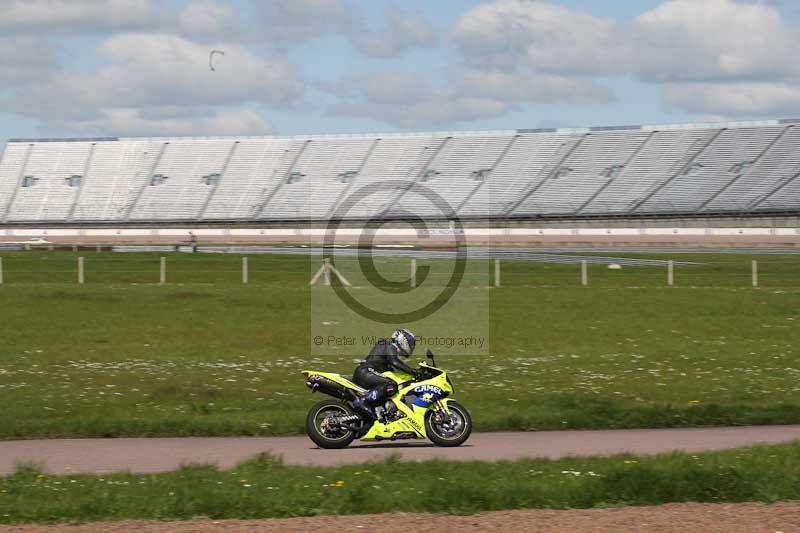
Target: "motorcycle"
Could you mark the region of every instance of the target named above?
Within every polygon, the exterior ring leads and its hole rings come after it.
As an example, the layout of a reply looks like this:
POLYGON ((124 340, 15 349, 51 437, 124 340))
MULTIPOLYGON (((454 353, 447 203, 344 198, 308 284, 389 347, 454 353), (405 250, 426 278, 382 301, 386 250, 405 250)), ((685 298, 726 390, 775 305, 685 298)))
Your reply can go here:
POLYGON ((428 439, 436 445, 446 447, 460 446, 469 438, 472 430, 472 420, 467 409, 449 397, 454 391, 453 383, 444 371, 436 367, 433 353, 428 349, 426 356, 430 363, 420 362, 417 377, 398 371, 388 371, 381 374, 398 384, 398 391, 382 405, 375 408, 377 420, 366 419, 355 410, 352 403, 365 390, 346 377, 339 374, 306 370, 302 371, 312 392, 320 392, 337 398, 321 401, 310 408, 306 419, 306 431, 311 440, 320 447, 329 449, 344 448, 357 438, 363 441, 374 441, 406 439, 428 439))

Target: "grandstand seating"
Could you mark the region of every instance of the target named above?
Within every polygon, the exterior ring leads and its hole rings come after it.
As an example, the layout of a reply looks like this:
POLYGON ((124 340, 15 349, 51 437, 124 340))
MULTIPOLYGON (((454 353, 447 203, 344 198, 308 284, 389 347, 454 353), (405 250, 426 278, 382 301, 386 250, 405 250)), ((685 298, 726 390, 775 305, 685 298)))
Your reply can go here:
POLYGON ((0 163, 0 223, 83 223, 263 221, 430 217, 488 217, 694 215, 800 212, 800 120, 776 120, 753 123, 740 123, 535 130, 281 137, 41 139, 9 140, 0 163))

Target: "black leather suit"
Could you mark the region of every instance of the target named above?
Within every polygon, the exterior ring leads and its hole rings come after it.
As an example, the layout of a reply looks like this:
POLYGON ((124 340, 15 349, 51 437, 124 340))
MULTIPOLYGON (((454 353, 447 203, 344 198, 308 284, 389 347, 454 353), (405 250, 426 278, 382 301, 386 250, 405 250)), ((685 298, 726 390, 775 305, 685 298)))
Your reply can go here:
POLYGON ((396 369, 414 375, 416 371, 400 359, 402 353, 390 340, 380 339, 371 350, 366 359, 357 366, 354 372, 354 382, 368 390, 364 398, 372 405, 379 405, 395 393, 397 389, 394 381, 379 374, 392 369, 396 369))

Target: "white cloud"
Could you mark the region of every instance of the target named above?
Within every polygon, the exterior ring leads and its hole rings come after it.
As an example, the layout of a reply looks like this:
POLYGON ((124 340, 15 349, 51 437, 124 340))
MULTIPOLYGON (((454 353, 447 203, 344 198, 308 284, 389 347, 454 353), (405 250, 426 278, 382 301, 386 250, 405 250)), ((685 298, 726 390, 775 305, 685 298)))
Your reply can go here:
POLYGON ((0 78, 0 92, 10 87, 28 83, 41 78, 57 67, 56 47, 42 39, 25 36, 16 36, 14 37, 0 37, 0 70, 3 74, 0 78))
MULTIPOLYGON (((784 17, 789 2, 746 0, 668 0, 626 22, 538 0, 497 0, 482 2, 465 11, 449 31, 439 31, 420 14, 403 7, 385 8, 382 22, 371 25, 359 4, 351 0, 254 0, 247 5, 229 0, 185 0, 170 3, 153 0, 5 0, 0 17, 0 110, 39 120, 46 127, 96 134, 176 134, 220 131, 250 133, 271 129, 256 110, 290 106, 303 99, 304 83, 300 70, 280 50, 302 43, 309 47, 324 43, 319 37, 339 36, 361 54, 380 59, 399 56, 411 50, 446 45, 445 52, 433 55, 443 75, 430 75, 432 66, 377 73, 343 72, 339 83, 320 86, 334 96, 327 112, 354 117, 368 117, 403 127, 446 127, 463 122, 484 120, 523 109, 526 104, 601 104, 614 102, 613 81, 628 78, 660 88, 663 107, 702 116, 738 117, 800 114, 800 64, 793 60, 800 55, 800 31, 784 17), (213 48, 226 51, 215 60, 216 72, 208 70, 208 54, 213 48), (94 51, 79 52, 78 43, 101 41, 94 51), (57 61, 71 57, 69 70, 57 61)), ((342 70, 352 68, 343 57, 342 70)))
POLYGON ((438 42, 436 31, 419 13, 395 7, 385 9, 386 28, 379 30, 370 29, 361 10, 340 0, 270 0, 253 2, 254 7, 258 14, 261 25, 256 32, 265 40, 291 44, 308 41, 330 35, 338 35, 348 39, 354 48, 365 55, 376 57, 393 57, 417 47, 427 48, 435 46, 438 42))
POLYGON ((592 74, 618 71, 626 66, 629 52, 618 24, 614 19, 595 17, 589 14, 545 2, 521 0, 497 0, 476 6, 463 15, 453 31, 453 39, 460 50, 464 61, 470 64, 490 69, 531 69, 541 72, 568 74, 592 74))
POLYGON ((800 66, 792 59, 800 55, 800 35, 783 17, 777 6, 771 3, 758 3, 728 0, 706 0, 699 2, 688 0, 672 0, 638 16, 633 28, 632 37, 637 53, 636 72, 643 80, 661 85, 663 103, 667 108, 684 110, 701 116, 750 117, 795 114, 800 113, 800 66))
POLYGON ((334 91, 342 97, 341 101, 328 107, 328 112, 335 115, 364 116, 407 128, 429 127, 446 125, 455 122, 482 119, 499 115, 509 110, 511 105, 495 99, 458 93, 448 89, 435 88, 415 74, 406 72, 385 72, 349 78, 340 83, 334 91))
POLYGON ((101 109, 98 116, 82 120, 72 121, 55 121, 49 124, 49 128, 82 135, 149 136, 190 136, 213 135, 265 135, 273 132, 272 126, 259 114, 252 110, 224 110, 184 109, 181 114, 186 116, 165 116, 161 117, 143 113, 136 109, 122 108, 101 109))
POLYGON ((139 133, 159 135, 192 131, 186 126, 197 125, 199 131, 218 131, 248 133, 272 129, 252 111, 236 110, 247 104, 287 106, 303 95, 304 84, 295 67, 280 56, 259 56, 239 45, 228 43, 202 45, 174 35, 120 34, 106 39, 95 52, 100 66, 88 72, 55 71, 43 78, 14 89, 1 100, 2 109, 39 120, 60 130, 70 127, 78 131, 101 131, 106 134, 119 134, 118 128, 139 133), (209 71, 208 62, 209 48, 223 49, 227 53, 215 61, 216 71, 209 71), (230 125, 223 128, 223 121, 229 118, 230 125))
POLYGON ((18 93, 11 105, 30 114, 82 115, 93 109, 105 107, 142 107, 166 105, 236 105, 247 102, 270 104, 287 103, 299 97, 303 91, 303 84, 296 69, 284 58, 257 56, 244 47, 228 43, 217 43, 211 46, 201 45, 177 36, 124 34, 105 39, 96 52, 103 64, 95 70, 85 73, 60 71, 18 93), (225 50, 225 56, 216 58, 216 71, 209 71, 208 60, 210 47, 225 50))
POLYGON ((245 34, 249 31, 243 26, 238 12, 234 5, 222 3, 210 0, 200 0, 189 3, 180 12, 177 17, 177 27, 181 34, 197 37, 210 36, 232 40, 245 34))
POLYGON ((300 42, 331 34, 350 34, 353 30, 361 25, 360 13, 337 0, 275 0, 263 1, 255 0, 253 5, 263 26, 260 28, 265 40, 288 42, 300 42))
POLYGON ((664 89, 664 101, 667 106, 701 114, 713 114, 730 117, 738 115, 753 116, 767 116, 796 115, 800 114, 800 85, 774 82, 744 82, 740 83, 697 83, 667 84, 664 89))
POLYGON ((413 48, 430 48, 438 45, 438 38, 435 28, 416 12, 408 11, 395 7, 388 7, 385 11, 385 16, 387 23, 387 28, 382 31, 369 31, 365 29, 355 29, 351 35, 351 41, 356 48, 366 55, 377 57, 389 57, 396 56, 413 48))
POLYGON ((637 72, 646 79, 658 82, 776 79, 798 71, 798 64, 791 59, 800 54, 800 42, 796 31, 788 26, 777 9, 770 5, 738 2, 731 0, 672 0, 640 15, 633 26, 632 43, 637 54, 637 72))
POLYGON ((17 33, 35 31, 63 32, 76 34, 85 32, 130 30, 156 28, 173 19, 174 15, 170 7, 154 0, 6 0, 2 5, 2 16, 0 16, 0 30, 17 33))
POLYGON ((436 87, 413 72, 384 72, 348 78, 333 86, 322 87, 341 97, 339 102, 329 106, 328 111, 334 114, 368 117, 405 128, 445 127, 454 123, 495 117, 517 109, 525 102, 555 103, 560 102, 599 103, 610 101, 614 96, 607 89, 588 80, 552 75, 529 73, 467 69, 456 69, 445 87, 436 87))
POLYGON ((513 70, 465 68, 458 71, 457 85, 460 92, 511 102, 527 102, 550 103, 560 102, 590 104, 595 103, 610 103, 615 98, 610 89, 597 83, 589 78, 559 75, 519 69, 513 70))
POLYGON ((452 32, 457 54, 454 62, 448 66, 446 82, 438 88, 412 72, 387 72, 348 79, 337 88, 342 101, 330 107, 332 113, 366 116, 403 127, 446 126, 451 123, 495 117, 520 108, 524 103, 604 103, 614 101, 611 90, 591 78, 590 74, 611 71, 627 53, 618 40, 616 24, 613 20, 596 18, 589 15, 546 3, 516 0, 499 0, 473 8, 463 15, 452 32), (607 54, 600 59, 587 52, 592 50, 607 54))
POLYGON ((632 76, 661 87, 663 106, 703 115, 762 116, 786 113, 796 114, 799 110, 800 65, 791 59, 800 56, 800 33, 784 19, 775 3, 728 0, 670 0, 640 15, 630 24, 543 2, 528 0, 494 0, 477 6, 464 14, 452 34, 462 56, 460 92, 496 98, 512 104, 528 101, 549 102, 597 103, 614 101, 610 91, 598 83, 599 76, 632 76))

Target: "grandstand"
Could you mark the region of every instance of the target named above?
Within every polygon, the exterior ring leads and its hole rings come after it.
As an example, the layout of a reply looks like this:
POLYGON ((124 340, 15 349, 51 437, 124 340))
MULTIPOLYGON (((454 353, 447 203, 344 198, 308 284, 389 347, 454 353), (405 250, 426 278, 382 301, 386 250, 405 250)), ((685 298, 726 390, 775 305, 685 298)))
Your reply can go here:
POLYGON ((413 215, 429 219, 502 220, 725 216, 797 216, 800 212, 800 118, 754 122, 472 132, 194 138, 11 139, 7 144, 0 165, 0 225, 90 225, 276 223, 332 220, 403 219, 413 215), (430 197, 444 199, 447 210, 430 197))

